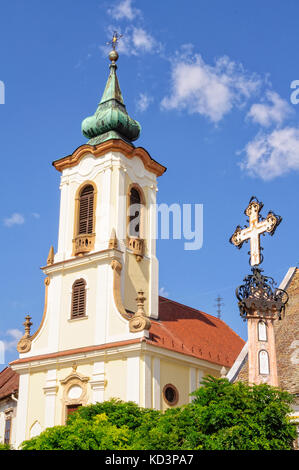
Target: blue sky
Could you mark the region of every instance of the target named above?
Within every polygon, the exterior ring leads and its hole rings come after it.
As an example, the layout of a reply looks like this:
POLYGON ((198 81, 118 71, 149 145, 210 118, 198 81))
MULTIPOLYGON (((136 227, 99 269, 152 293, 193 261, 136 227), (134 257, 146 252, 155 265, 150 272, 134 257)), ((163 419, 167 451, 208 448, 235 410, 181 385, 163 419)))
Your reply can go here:
POLYGON ((297 266, 299 141, 298 106, 291 103, 291 83, 298 79, 299 5, 296 0, 285 2, 273 0, 243 2, 231 0, 144 1, 54 0, 50 2, 12 0, 1 6, 0 31, 0 81, 5 84, 5 104, 0 105, 1 192, 0 232, 2 251, 1 262, 0 339, 6 343, 6 362, 16 358, 15 346, 26 314, 31 314, 36 329, 42 316, 44 296, 43 275, 39 268, 44 264, 51 244, 57 247, 59 204, 59 174, 51 165, 52 161, 67 155, 86 141, 81 132, 81 121, 94 112, 107 80, 108 66, 105 44, 114 28, 124 34, 119 47, 118 77, 128 112, 142 124, 142 133, 136 144, 146 148, 153 157, 169 169, 159 180, 158 202, 204 204, 204 238, 202 250, 184 251, 184 240, 159 240, 160 288, 170 298, 216 315, 215 299, 219 293, 223 299, 222 318, 246 340, 246 326, 240 318, 234 292, 249 270, 247 246, 240 251, 227 242, 237 224, 246 224, 243 212, 253 194, 265 203, 263 216, 271 209, 284 218, 275 235, 262 238, 265 260, 262 267, 280 283, 289 266, 297 266))

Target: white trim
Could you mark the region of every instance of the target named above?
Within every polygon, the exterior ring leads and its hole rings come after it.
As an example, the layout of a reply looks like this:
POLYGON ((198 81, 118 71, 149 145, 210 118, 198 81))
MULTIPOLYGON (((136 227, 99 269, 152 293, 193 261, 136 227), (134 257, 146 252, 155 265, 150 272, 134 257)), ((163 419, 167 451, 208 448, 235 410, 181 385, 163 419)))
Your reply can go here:
POLYGON ((226 376, 227 379, 231 382, 233 382, 241 369, 248 355, 248 342, 246 342, 238 356, 233 365, 226 376))
POLYGON ((46 384, 43 389, 45 394, 45 417, 44 426, 45 428, 55 426, 55 405, 57 390, 57 374, 56 369, 50 369, 47 371, 46 384))
MULTIPOLYGON (((190 367, 189 372, 189 394, 195 391, 197 387, 196 386, 196 369, 192 367, 190 367)), ((189 402, 191 403, 193 399, 192 396, 189 395, 189 402)))
POLYGON ((153 408, 159 410, 161 409, 161 397, 160 376, 160 358, 154 356, 153 361, 153 408))
POLYGON ((49 287, 48 296, 48 317, 49 321, 48 340, 48 347, 50 351, 59 351, 59 337, 60 316, 62 296, 62 284, 63 280, 62 276, 54 276, 51 280, 49 287))
POLYGON ((121 261, 121 251, 116 249, 107 249, 97 252, 92 252, 81 257, 71 258, 52 265, 46 266, 41 268, 43 272, 47 275, 54 273, 64 272, 67 270, 71 270, 81 267, 85 265, 90 265, 91 262, 100 262, 98 261, 108 262, 114 259, 121 261))
POLYGON ((94 404, 98 402, 99 403, 104 401, 105 376, 105 365, 104 361, 94 362, 94 366, 92 378, 89 382, 92 392, 92 403, 94 404))
POLYGON ((144 381, 143 379, 144 387, 143 389, 144 393, 143 402, 143 406, 146 408, 151 408, 152 406, 152 402, 151 371, 151 356, 149 355, 144 355, 144 362, 143 360, 144 368, 144 381))
POLYGON ((111 266, 99 265, 97 267, 96 280, 96 284, 95 303, 96 307, 95 316, 94 344, 102 344, 107 342, 107 333, 106 331, 107 327, 107 323, 109 312, 109 299, 110 289, 112 289, 112 286, 110 286, 109 274, 109 270, 112 271, 111 266))
POLYGON ((297 268, 295 267, 290 267, 287 272, 285 276, 279 286, 279 288, 285 290, 287 287, 296 271, 297 268))
POLYGON ((197 374, 197 388, 198 388, 202 386, 201 383, 202 380, 204 376, 204 371, 200 369, 198 369, 197 374))
POLYGON ((28 404, 29 382, 29 374, 25 373, 20 375, 19 382, 19 394, 17 412, 17 417, 16 424, 17 422, 16 439, 16 446, 17 450, 20 445, 26 438, 27 415, 28 409, 28 404))
POLYGON ((115 347, 111 346, 108 348, 103 347, 103 349, 84 352, 73 353, 68 355, 35 360, 33 355, 32 361, 19 364, 11 364, 12 369, 16 371, 21 370, 37 369, 47 365, 56 364, 62 365, 72 363, 76 361, 90 361, 90 358, 100 358, 105 357, 109 358, 123 357, 124 354, 136 353, 140 354, 140 350, 160 358, 166 358, 175 362, 179 362, 191 366, 207 368, 220 372, 222 366, 190 356, 185 355, 177 352, 161 348, 158 346, 149 345, 143 341, 135 343, 117 346, 115 347))
POLYGON ((139 406, 140 402, 140 355, 130 356, 127 359, 127 387, 126 400, 136 402, 139 406))

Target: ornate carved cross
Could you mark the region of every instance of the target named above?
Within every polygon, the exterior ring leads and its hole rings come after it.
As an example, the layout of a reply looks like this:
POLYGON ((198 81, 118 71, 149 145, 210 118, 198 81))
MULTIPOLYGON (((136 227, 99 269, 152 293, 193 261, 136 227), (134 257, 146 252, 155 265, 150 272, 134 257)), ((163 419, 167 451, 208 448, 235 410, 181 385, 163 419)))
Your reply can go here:
POLYGON ((282 218, 270 211, 265 219, 260 220, 261 218, 260 212, 263 206, 263 203, 258 201, 256 197, 253 196, 250 200, 248 206, 244 212, 248 217, 249 227, 245 226, 242 230, 241 226, 237 226, 235 231, 230 240, 230 242, 240 249, 245 241, 250 240, 250 264, 253 266, 259 265, 262 261, 261 256, 260 235, 267 233, 273 235, 282 218))

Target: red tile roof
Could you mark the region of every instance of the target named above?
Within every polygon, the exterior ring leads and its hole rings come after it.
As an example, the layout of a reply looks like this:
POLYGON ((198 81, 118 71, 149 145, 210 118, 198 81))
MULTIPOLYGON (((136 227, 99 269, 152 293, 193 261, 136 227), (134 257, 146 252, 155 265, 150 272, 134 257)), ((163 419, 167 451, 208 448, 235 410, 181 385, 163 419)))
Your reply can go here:
POLYGON ((227 367, 231 367, 245 343, 225 322, 213 316, 163 297, 159 297, 159 320, 151 320, 150 337, 147 341, 154 345, 192 356, 227 367))
MULTIPOLYGON (((245 343, 226 323, 213 316, 163 297, 159 297, 159 320, 155 320, 151 319, 151 327, 149 333, 149 338, 139 338, 106 344, 97 345, 74 349, 61 351, 49 354, 23 358, 12 362, 11 365, 19 364, 42 359, 66 356, 72 354, 105 349, 136 343, 143 341, 149 344, 198 358, 230 368, 234 362, 245 343)), ((1 393, 1 381, 0 383, 0 395, 1 393)))
POLYGON ((14 393, 18 390, 19 382, 19 375, 15 372, 9 367, 6 367, 5 369, 0 372, 0 399, 7 397, 14 393))

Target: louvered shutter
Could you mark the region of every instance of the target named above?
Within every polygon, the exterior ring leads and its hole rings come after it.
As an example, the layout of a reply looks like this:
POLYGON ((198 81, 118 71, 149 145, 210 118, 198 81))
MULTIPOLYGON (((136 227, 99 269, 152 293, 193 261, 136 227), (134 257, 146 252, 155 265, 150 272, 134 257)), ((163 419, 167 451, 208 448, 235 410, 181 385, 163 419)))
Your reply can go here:
POLYGON ((86 185, 82 191, 80 196, 79 211, 79 221, 78 234, 89 234, 93 233, 93 226, 94 204, 94 189, 92 185, 86 185))
POLYGON ((85 316, 86 312, 86 284, 84 280, 85 279, 79 279, 73 284, 72 295, 72 308, 71 317, 74 318, 85 316))

